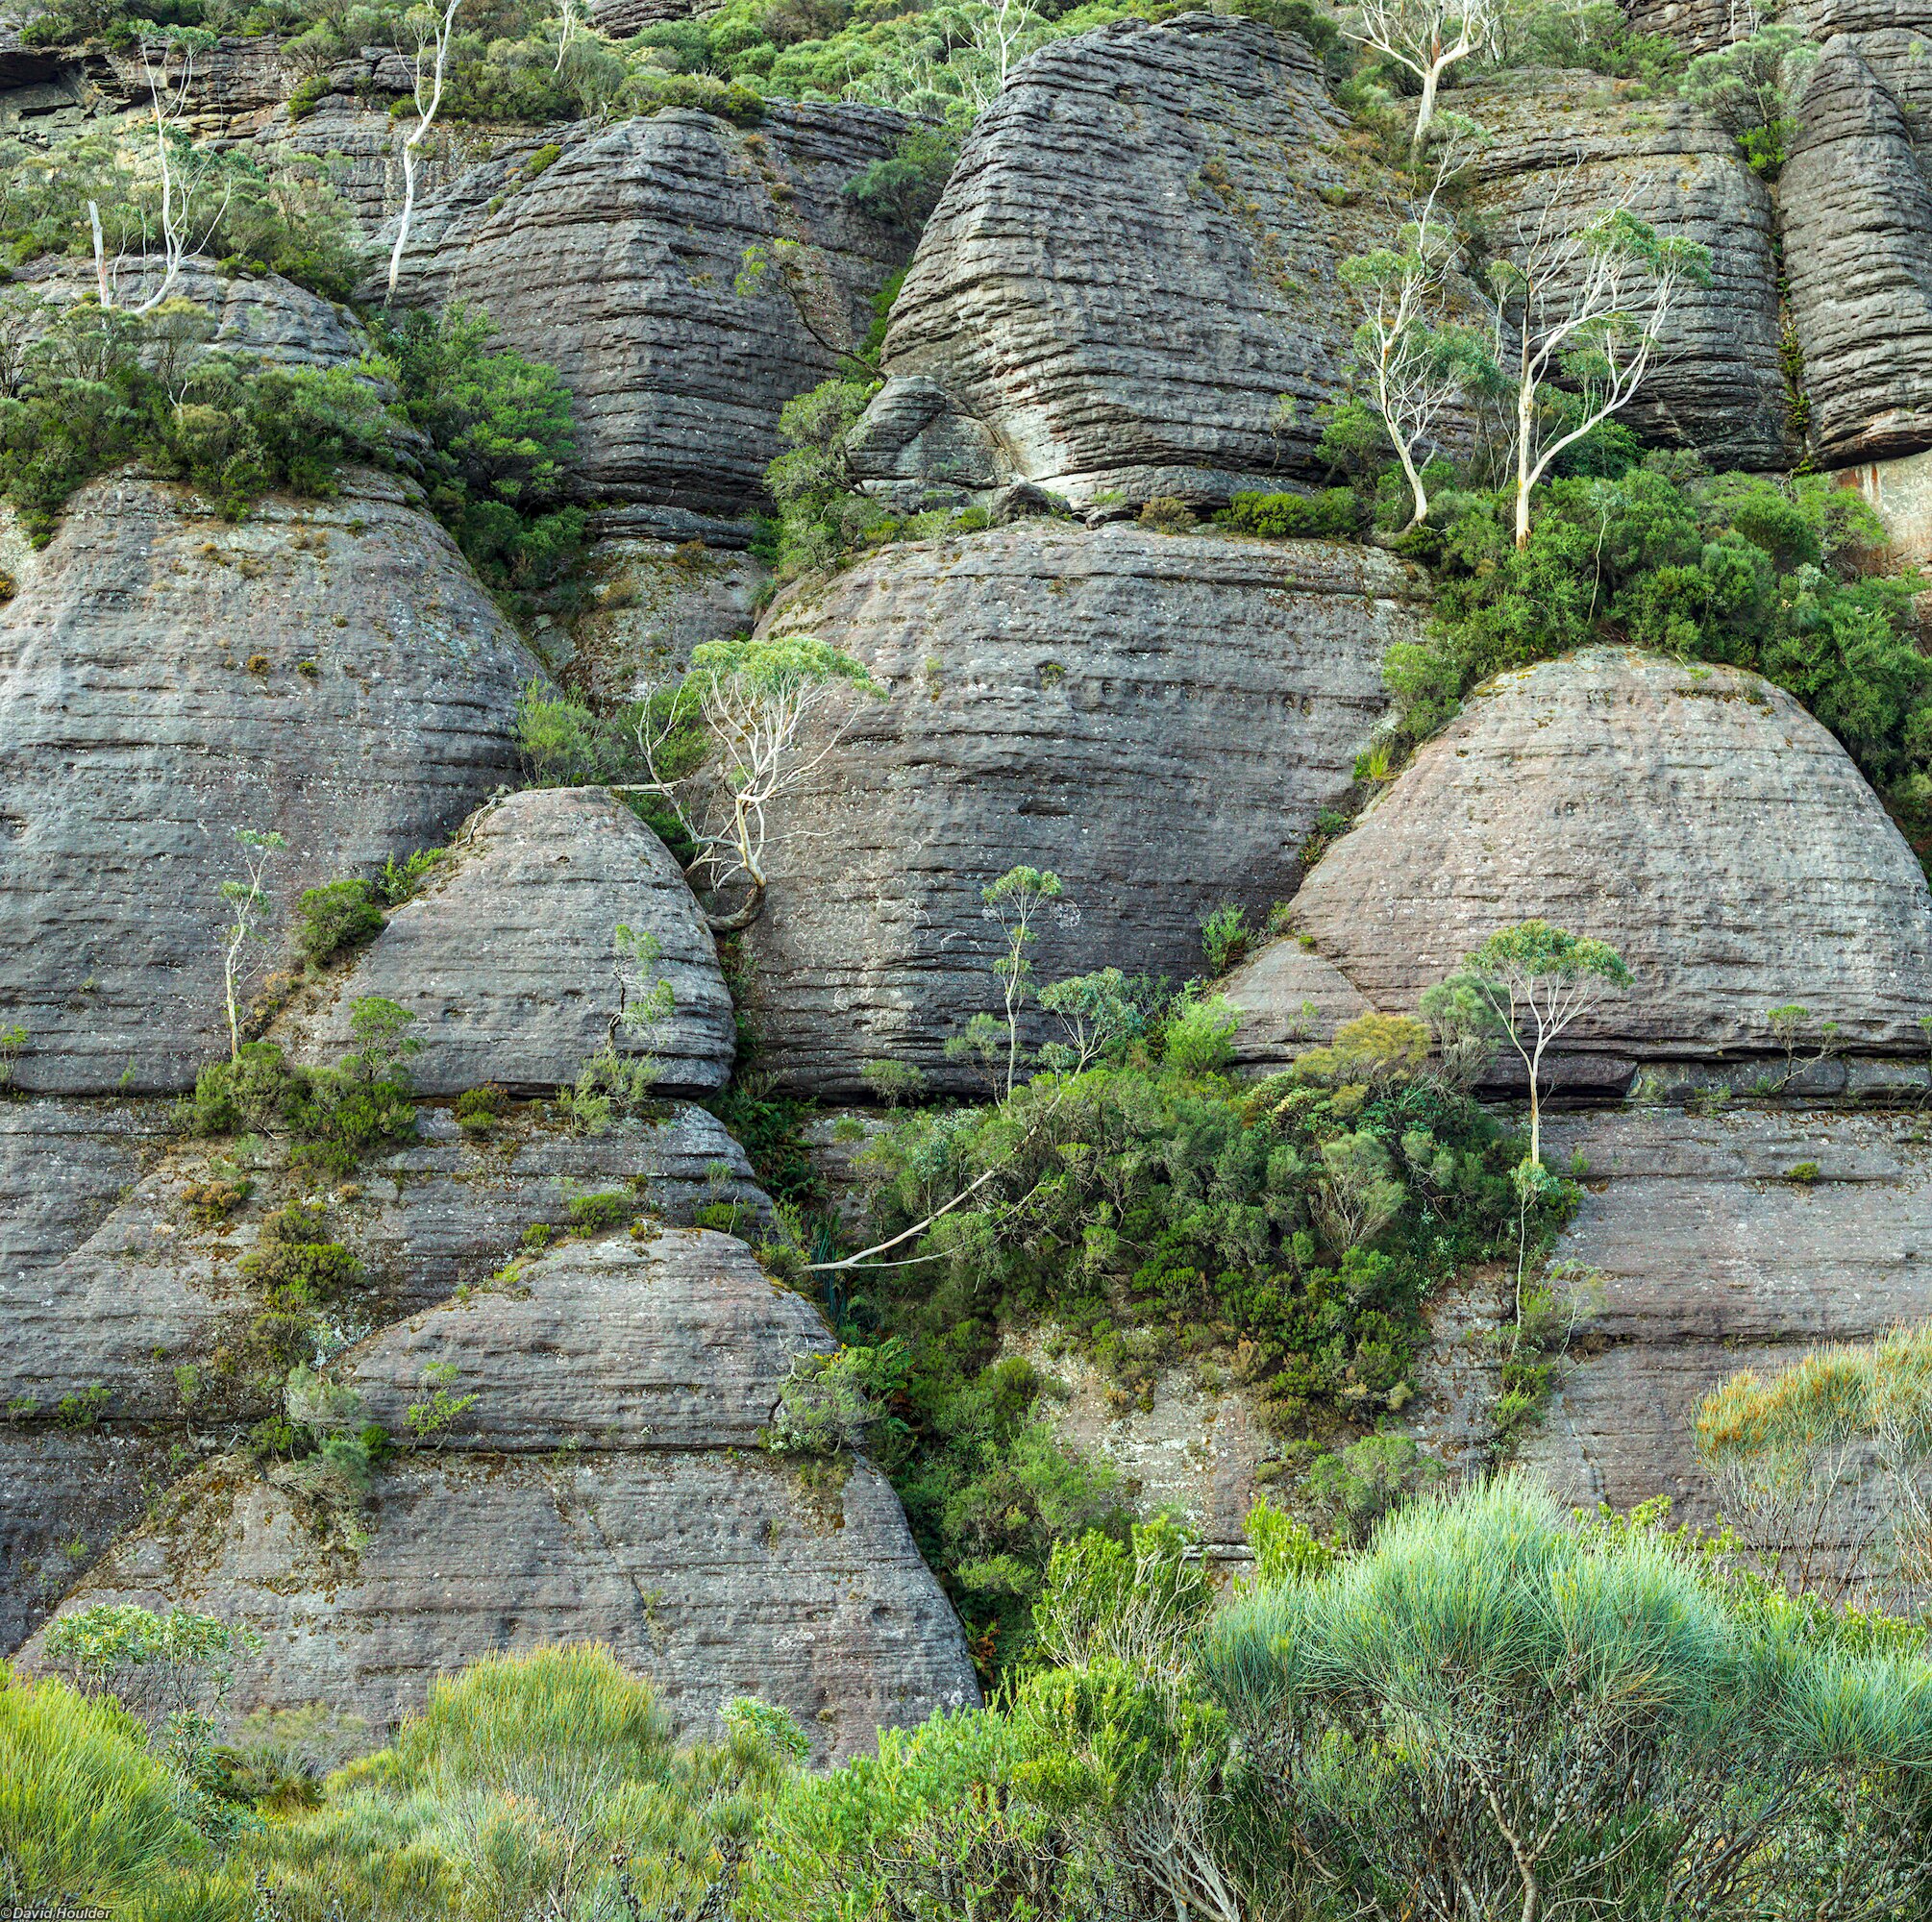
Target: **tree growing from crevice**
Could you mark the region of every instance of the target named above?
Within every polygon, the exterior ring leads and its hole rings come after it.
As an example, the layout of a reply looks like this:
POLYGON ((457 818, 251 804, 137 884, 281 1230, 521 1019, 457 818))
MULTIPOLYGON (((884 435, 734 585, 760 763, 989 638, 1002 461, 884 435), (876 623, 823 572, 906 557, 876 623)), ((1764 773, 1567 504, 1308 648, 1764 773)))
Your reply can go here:
POLYGON ((461 0, 444 0, 440 8, 423 8, 409 16, 416 33, 412 93, 417 117, 415 126, 406 137, 401 152, 405 192, 386 275, 385 305, 393 300, 414 210, 420 148, 433 127, 442 104, 448 61, 461 0))
POLYGON ((745 896, 733 910, 706 912, 714 932, 742 931, 761 913, 768 879, 764 864, 774 806, 804 788, 840 743, 856 710, 850 705, 834 720, 832 710, 860 693, 883 699, 884 691, 855 657, 812 636, 791 635, 770 640, 737 639, 703 643, 692 653, 689 671, 676 690, 646 690, 634 721, 634 742, 649 777, 620 790, 656 795, 667 805, 695 852, 686 869, 713 896, 741 886, 745 896), (671 743, 695 720, 701 721, 714 752, 696 773, 680 774, 670 763, 671 743))
POLYGON ((1497 930, 1466 959, 1462 971, 1424 994, 1421 1006, 1425 1020, 1442 1018, 1458 1005, 1483 1009, 1494 1030, 1517 1051, 1529 1076, 1530 1144, 1525 1165, 1540 1166, 1540 1095, 1543 1060, 1548 1048, 1574 1023, 1630 986, 1630 972, 1615 949, 1601 940, 1576 936, 1539 919, 1497 930))
POLYGON ((1488 280, 1494 296, 1498 356, 1514 394, 1515 536, 1519 549, 1528 545, 1531 496, 1557 457, 1631 403, 1655 360, 1666 325, 1685 291, 1710 282, 1710 249, 1696 241, 1663 237, 1621 205, 1573 228, 1566 223, 1564 195, 1557 190, 1534 219, 1521 225, 1509 257, 1491 263, 1488 280))
POLYGON ((274 855, 286 848, 285 839, 278 832, 237 827, 232 833, 243 873, 221 883, 219 893, 231 911, 223 941, 224 1003, 231 1040, 231 1061, 239 1059, 240 994, 252 971, 247 957, 251 947, 268 939, 262 924, 270 903, 265 875, 274 855))
POLYGON ((1348 35, 1408 72, 1421 86, 1411 150, 1419 154, 1427 139, 1435 115, 1437 95, 1445 76, 1455 63, 1482 53, 1492 42, 1501 9, 1499 0, 1363 0, 1357 26, 1343 28, 1348 35))

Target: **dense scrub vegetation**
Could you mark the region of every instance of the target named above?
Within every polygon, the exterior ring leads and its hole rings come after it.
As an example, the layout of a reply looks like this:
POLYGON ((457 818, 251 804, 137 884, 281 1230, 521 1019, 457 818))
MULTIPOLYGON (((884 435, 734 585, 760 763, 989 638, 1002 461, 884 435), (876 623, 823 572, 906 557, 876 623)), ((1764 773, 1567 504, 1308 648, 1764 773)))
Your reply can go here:
POLYGON ((1510 1918, 1570 1912, 1823 1922, 1923 1914, 1932 1870, 1932 1672, 1920 1630, 1792 1597, 1653 1515, 1573 1519, 1507 1479, 1393 1517, 1362 1552, 1338 1555, 1265 1506, 1251 1518, 1253 1574, 1223 1596, 1170 1524, 1080 1538, 1056 1550, 1032 1611, 1033 1661, 1000 1706, 936 1717, 826 1776, 802 1769, 806 1738, 784 1713, 749 1700, 728 1706, 722 1741, 679 1749, 646 1684, 588 1648, 491 1658, 442 1683, 389 1747, 326 1775, 352 1733, 321 1710, 253 1718, 221 1743, 205 1710, 241 1649, 218 1623, 111 1609, 70 1618, 70 1686, 12 1681, 0 1697, 0 1895, 112 1903, 136 1916, 399 1922, 430 1912, 497 1922, 541 1913, 591 1922, 670 1913, 832 1922, 951 1922, 960 1914, 1075 1917, 1510 1918))

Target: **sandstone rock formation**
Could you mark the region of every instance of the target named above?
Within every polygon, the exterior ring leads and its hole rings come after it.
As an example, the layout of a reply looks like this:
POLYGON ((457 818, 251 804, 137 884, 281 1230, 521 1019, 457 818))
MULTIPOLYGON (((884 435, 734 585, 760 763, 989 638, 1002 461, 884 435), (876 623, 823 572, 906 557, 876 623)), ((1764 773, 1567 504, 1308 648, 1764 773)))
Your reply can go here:
POLYGON ((278 938, 296 891, 440 841, 515 767, 510 727, 518 690, 537 670, 448 538, 390 480, 365 474, 329 503, 262 502, 244 524, 230 525, 179 488, 120 475, 83 489, 0 615, 0 964, 9 1018, 30 1030, 17 1083, 35 1091, 170 1090, 189 1085, 199 1065, 227 1044, 219 933, 230 913, 219 887, 238 874, 234 830, 280 831, 288 845, 268 869, 278 938))
POLYGON ((1741 1368, 1774 1372, 1815 1343, 1866 1340, 1932 1316, 1932 1145, 1922 1116, 1744 1112, 1706 1118, 1656 1111, 1580 1117, 1546 1125, 1553 1161, 1580 1152, 1588 1163, 1586 1197, 1555 1254, 1601 1271, 1603 1295, 1586 1329, 1583 1358, 1563 1376, 1552 1403, 1521 1450, 1566 1499, 1626 1507, 1656 1493, 1671 1495, 1679 1519, 1712 1520, 1715 1493, 1695 1456, 1693 1423, 1703 1394, 1741 1368))
POLYGON ((707 1113, 673 1107, 658 1121, 619 1121, 604 1136, 580 1137, 538 1116, 513 1116, 483 1136, 465 1135, 445 1112, 424 1110, 417 1141, 364 1165, 354 1181, 332 1186, 286 1168, 273 1146, 256 1157, 248 1204, 225 1223, 197 1223, 190 1190, 209 1176, 207 1148, 178 1147, 136 1182, 134 1147, 160 1135, 161 1117, 40 1102, 1 1107, 0 1171, 10 1214, 0 1223, 0 1406, 10 1411, 0 1438, 0 1640, 8 1648, 145 1502, 169 1448, 269 1413, 254 1385, 247 1332, 262 1305, 262 1290, 242 1271, 267 1212, 297 1196, 326 1201, 322 1232, 358 1255, 368 1278, 329 1310, 341 1331, 383 1324, 486 1281, 518 1247, 527 1227, 570 1222, 573 1198, 614 1192, 675 1222, 712 1203, 736 1203, 750 1228, 768 1213, 739 1146, 707 1113), (105 1390, 104 1406, 62 1414, 62 1400, 105 1390), (175 1369, 185 1365, 197 1373, 192 1394, 185 1397, 175 1369))
POLYGON ((1657 359, 1622 420, 1647 440, 1698 449, 1714 467, 1770 468, 1788 465, 1793 453, 1787 427, 1771 197, 1730 135, 1685 102, 1641 102, 1595 74, 1516 73, 1456 91, 1454 107, 1479 123, 1488 137, 1470 165, 1469 207, 1498 255, 1521 259, 1537 235, 1574 232, 1608 208, 1622 205, 1664 235, 1698 241, 1711 251, 1711 283, 1685 289, 1664 331, 1657 359))
POLYGON ((571 1082, 583 1060, 611 1041, 622 1056, 649 1053, 661 1063, 659 1085, 667 1092, 707 1092, 730 1076, 735 1021, 711 937, 679 866, 655 834, 606 788, 529 790, 488 806, 471 822, 423 892, 392 913, 383 933, 331 981, 331 1003, 304 1023, 304 1058, 333 1060, 350 1049, 353 1004, 365 995, 389 998, 417 1016, 410 1035, 423 1045, 408 1063, 413 1087, 425 1096, 450 1096, 489 1081, 515 1091, 554 1088, 571 1082), (614 965, 614 930, 620 924, 656 938, 661 954, 650 974, 672 984, 673 1013, 647 1035, 621 1026, 622 983, 614 965))
POLYGON ((1932 446, 1932 253, 1924 238, 1932 223, 1932 192, 1920 167, 1906 117, 1850 37, 1833 38, 1815 68, 1801 106, 1801 124, 1781 182, 1791 301, 1816 443, 1827 462, 1844 462, 1908 454, 1932 446))
MULTIPOLYGON (((1835 1022, 1848 1052, 1922 1054, 1920 1018, 1932 1010, 1932 900, 1917 861, 1843 750, 1792 698, 1749 674, 1600 647, 1493 678, 1316 867, 1293 903, 1293 925, 1378 1011, 1405 1012, 1495 928, 1534 917, 1612 942, 1632 970, 1636 985, 1564 1035, 1565 1075, 1573 1080, 1627 1081, 1638 1060, 1766 1054, 1773 1047, 1766 1011, 1796 1002, 1818 1023, 1835 1022)), ((1246 1002, 1262 1023, 1282 1017, 1260 965, 1248 971, 1246 1002)))
POLYGON ((479 1397, 447 1451, 409 1454, 379 1477, 358 1551, 324 1544, 298 1491, 226 1462, 178 1487, 160 1519, 126 1538, 71 1601, 184 1602, 256 1627, 266 1644, 237 1674, 236 1706, 288 1706, 319 1698, 366 1717, 379 1734, 422 1701, 432 1676, 481 1653, 548 1641, 597 1639, 654 1681, 684 1733, 714 1733, 726 1698, 754 1692, 796 1713, 823 1759, 870 1746, 876 1730, 978 1699, 957 1621, 914 1548, 896 1496, 864 1460, 796 1464, 755 1445, 794 1358, 830 1345, 811 1308, 773 1284, 730 1237, 667 1231, 648 1240, 567 1245, 496 1289, 377 1337, 345 1359, 344 1371, 386 1418, 421 1393, 422 1365, 445 1361, 479 1397))
POLYGON ((1316 59, 1300 40, 1236 17, 1189 14, 1160 27, 1127 20, 1048 45, 1021 65, 972 133, 893 308, 883 361, 893 379, 868 420, 860 470, 877 479, 964 480, 975 457, 1005 478, 1031 480, 1082 505, 1102 494, 1224 499, 1236 488, 1318 478, 1316 407, 1336 397, 1351 323, 1338 295, 1335 261, 1367 246, 1372 222, 1346 205, 1365 185, 1342 141, 1346 119, 1326 96, 1316 59))
POLYGON ((1057 873, 1066 896, 1043 922, 1033 959, 1044 979, 1108 966, 1182 979, 1200 970, 1200 920, 1221 902, 1239 899, 1255 915, 1293 891, 1305 832, 1351 786, 1353 759, 1384 703, 1378 666, 1387 644, 1415 631, 1403 571, 1384 555, 1337 544, 1270 543, 1033 521, 977 535, 883 549, 820 589, 779 603, 763 631, 808 630, 852 652, 891 692, 887 701, 857 701, 814 791, 775 823, 767 910, 749 938, 750 990, 768 1063, 789 1084, 823 1094, 858 1090, 861 1064, 882 1055, 915 1062, 944 1088, 976 1085, 941 1049, 971 1014, 999 998, 989 967, 1000 942, 978 890, 1022 862, 1057 873))
MULTIPOLYGON (((1335 270, 1343 259, 1391 242, 1398 189, 1354 145, 1301 40, 1238 18, 1193 13, 1158 26, 1124 21, 1048 46, 1027 62, 975 128, 896 302, 884 348, 888 380, 848 450, 871 489, 909 505, 929 486, 957 493, 1025 479, 1094 510, 1160 494, 1224 501, 1232 490, 1325 480, 1321 410, 1343 396, 1355 312, 1335 270)), ((1664 439, 1703 448, 1717 464, 1777 465, 1786 448, 1770 198, 1727 136, 1687 106, 1636 106, 1593 76, 1522 73, 1454 96, 1493 136, 1471 169, 1474 197, 1493 244, 1505 253, 1548 205, 1565 228, 1621 197, 1662 231, 1711 246, 1715 283, 1683 300, 1632 424, 1664 439)))
POLYGON ((769 577, 764 566, 742 549, 746 537, 725 523, 652 509, 606 509, 593 517, 592 540, 580 570, 590 588, 585 606, 565 624, 540 615, 533 635, 548 663, 571 687, 600 702, 622 703, 677 677, 696 645, 748 631, 755 623, 758 597, 769 577))
POLYGON ((777 421, 782 403, 835 371, 838 356, 864 338, 879 284, 904 259, 907 236, 864 216, 843 188, 870 160, 890 153, 904 123, 889 111, 852 105, 773 105, 754 135, 682 109, 572 133, 556 160, 533 174, 525 158, 508 155, 475 168, 417 210, 398 296, 410 304, 479 303, 507 342, 555 366, 574 393, 578 473, 591 498, 673 504, 706 513, 741 514, 757 496, 764 468, 779 451, 777 421))

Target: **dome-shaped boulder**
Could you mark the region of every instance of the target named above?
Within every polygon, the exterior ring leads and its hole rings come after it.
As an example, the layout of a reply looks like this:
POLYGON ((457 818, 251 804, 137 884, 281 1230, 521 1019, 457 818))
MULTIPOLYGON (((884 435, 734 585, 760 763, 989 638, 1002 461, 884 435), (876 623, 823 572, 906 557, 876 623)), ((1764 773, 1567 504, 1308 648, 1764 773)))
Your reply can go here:
POLYGON ((352 1047, 351 1010, 360 997, 384 996, 417 1016, 410 1035, 423 1045, 407 1064, 418 1094, 445 1097, 489 1081, 515 1090, 565 1085, 608 1035, 622 1055, 649 1050, 659 1063, 665 1092, 706 1092, 721 1086, 731 1072, 734 1017, 712 938, 678 865, 655 834, 606 788, 526 790, 481 811, 422 892, 395 911, 377 939, 332 982, 330 1006, 302 1023, 305 1056, 333 1060, 352 1047), (618 1026, 619 984, 613 968, 615 929, 620 924, 656 940, 660 956, 648 973, 672 984, 672 1014, 648 1036, 618 1026))
POLYGON ((1572 1078, 1588 1079, 1587 1057, 1647 1059, 1727 1057, 1772 1049, 1768 1011, 1797 1003, 1814 1028, 1832 1021, 1848 1051, 1923 1053, 1921 1017, 1932 1013, 1932 900, 1918 861, 1844 750, 1793 698, 1752 674, 1598 647, 1492 678, 1320 862, 1292 904, 1295 930, 1379 1012, 1405 1012, 1496 929, 1534 918, 1611 943, 1631 969, 1635 984, 1563 1035, 1572 1078))
POLYGON ((1223 903, 1241 902, 1255 922, 1296 887, 1304 837, 1351 786, 1355 759, 1386 703, 1379 667, 1388 645, 1417 632, 1408 577, 1389 556, 1337 543, 1277 543, 1031 521, 974 536, 896 546, 868 556, 830 583, 780 604, 763 631, 812 633, 852 653, 889 692, 885 700, 859 700, 805 796, 775 820, 766 910, 747 940, 749 993, 767 1063, 791 1085, 823 1094, 858 1092, 863 1063, 884 1055, 914 1063, 942 1086, 976 1088, 972 1071, 944 1059, 944 1044, 1000 998, 991 968, 1003 939, 979 891, 1019 864, 1057 874, 1065 893, 1041 922, 1032 959, 1042 981, 1111 966, 1179 981, 1201 971, 1201 921, 1223 903))

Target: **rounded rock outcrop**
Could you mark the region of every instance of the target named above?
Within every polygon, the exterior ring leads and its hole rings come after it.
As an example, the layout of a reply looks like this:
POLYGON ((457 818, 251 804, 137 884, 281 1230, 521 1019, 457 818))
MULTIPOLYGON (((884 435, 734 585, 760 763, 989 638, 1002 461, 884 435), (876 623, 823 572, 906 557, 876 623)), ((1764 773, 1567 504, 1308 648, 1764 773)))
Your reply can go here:
POLYGON ((702 112, 677 109, 602 128, 574 127, 549 148, 549 163, 533 173, 528 151, 483 162, 416 210, 397 296, 410 305, 478 304, 508 344, 555 367, 573 395, 576 474, 586 494, 601 501, 665 503, 706 514, 742 515, 759 499, 764 468, 779 452, 778 418, 784 402, 833 373, 865 337, 878 287, 904 259, 909 236, 865 216, 843 189, 872 160, 891 154, 905 123, 885 110, 848 105, 771 104, 755 136, 702 112))
POLYGON ((350 1020, 357 999, 373 995, 391 999, 416 1017, 409 1035, 422 1046, 409 1060, 411 1084, 422 1096, 450 1096, 490 1081, 516 1092, 569 1084, 584 1059, 609 1043, 623 1055, 649 1052, 660 1065, 659 1084, 667 1093, 708 1093, 729 1078, 734 1043, 734 1017, 712 938, 677 863, 656 836, 606 788, 528 790, 487 806, 469 824, 425 891, 393 912, 382 933, 331 982, 331 1004, 302 1023, 304 1057, 332 1060, 354 1046, 350 1020), (622 1027, 613 934, 620 924, 656 941, 659 957, 645 973, 671 985, 672 1013, 647 1035, 622 1027))
POLYGON ((747 939, 750 1003, 761 1028, 762 1059, 788 1085, 824 1094, 858 1091, 865 1061, 888 1055, 916 1064, 940 1086, 972 1089, 971 1071, 944 1059, 944 1044, 999 997, 990 967, 1002 941, 979 890, 1018 864, 1054 872, 1065 893, 1042 920, 1033 963, 1044 980, 1111 966, 1180 980, 1199 972, 1201 917, 1233 900, 1257 917, 1293 891, 1315 815, 1350 791, 1355 759, 1385 704, 1379 666, 1387 646, 1417 631, 1407 577, 1387 555, 1336 543, 1276 543, 1029 521, 976 536, 901 545, 868 557, 827 585, 779 604, 763 632, 810 632, 854 653, 889 692, 884 700, 855 700, 809 791, 775 820, 766 912, 747 939))
POLYGON ((19 592, 0 611, 0 979, 7 983, 8 1018, 29 1030, 14 1079, 36 1093, 167 1092, 191 1085, 200 1063, 228 1048, 223 974, 224 885, 243 874, 235 831, 279 832, 287 844, 266 866, 267 924, 279 935, 299 891, 438 843, 514 769, 513 715, 519 689, 539 672, 447 535, 384 477, 363 474, 326 503, 267 499, 235 526, 180 488, 124 475, 94 482, 71 501, 51 545, 24 567, 19 592))
MULTIPOLYGON (((1584 1079, 1592 1057, 1612 1080, 1649 1058, 1709 1059, 1773 1050, 1767 1011, 1798 1003, 1812 1023, 1837 1023, 1839 1044, 1850 1052, 1923 1052, 1920 1017, 1932 1012, 1932 899, 1917 860, 1841 745, 1791 697, 1753 674, 1612 648, 1597 648, 1494 678, 1317 865, 1293 902, 1293 926, 1378 1012, 1405 1013, 1495 929, 1534 918, 1611 943, 1629 965, 1635 984, 1566 1031, 1559 1046, 1584 1079)), ((1280 1017, 1258 994, 1248 1002, 1258 1020, 1280 1017)))
POLYGON ((433 1676, 485 1653, 560 1641, 605 1641, 627 1666, 647 1673, 684 1735, 715 1734, 727 1699, 754 1692, 795 1713, 822 1760, 870 1747, 876 1731, 979 1699, 962 1634, 882 1475, 860 1457, 798 1463, 756 1445, 795 1359, 833 1345, 811 1307, 773 1283, 735 1239, 669 1229, 645 1240, 568 1244, 464 1300, 372 1339, 338 1367, 378 1417, 401 1426, 409 1402, 427 1396, 422 1368, 440 1366, 455 1396, 477 1395, 449 1430, 457 1445, 409 1454, 377 1474, 354 1548, 317 1530, 298 1484, 224 1461, 178 1485, 156 1519, 124 1538, 66 1606, 111 1601, 196 1607, 256 1630, 263 1647, 238 1665, 232 1703, 242 1710, 324 1700, 366 1718, 380 1737, 423 1701, 433 1676))

